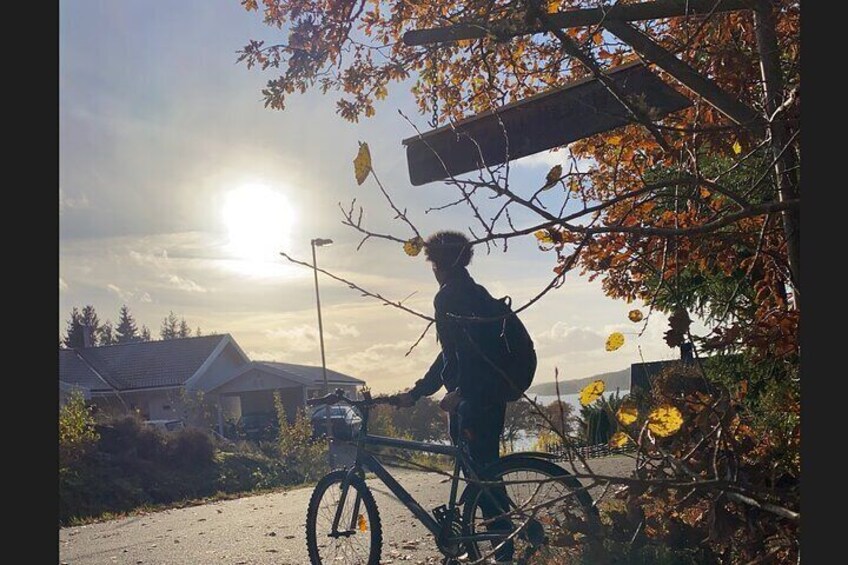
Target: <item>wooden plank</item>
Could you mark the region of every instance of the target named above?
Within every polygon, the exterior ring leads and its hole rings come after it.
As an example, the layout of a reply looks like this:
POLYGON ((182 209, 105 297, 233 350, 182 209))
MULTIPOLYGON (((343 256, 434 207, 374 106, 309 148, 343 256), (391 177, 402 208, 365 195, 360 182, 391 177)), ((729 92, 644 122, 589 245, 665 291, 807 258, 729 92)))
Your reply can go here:
POLYGON ((711 80, 703 76, 690 66, 673 55, 646 35, 629 24, 624 22, 611 20, 603 22, 604 27, 610 32, 631 46, 635 51, 667 72, 682 84, 739 125, 751 127, 762 121, 760 115, 751 108, 736 99, 727 93, 711 80))
MULTIPOLYGON (((404 140, 411 183, 417 186, 480 169, 485 165, 492 166, 559 146, 634 122, 628 112, 596 78, 586 78, 529 98, 506 105, 495 111, 488 111, 455 123, 404 140)), ((692 102, 664 83, 642 64, 637 62, 622 66, 606 74, 630 100, 642 100, 654 119, 690 106, 692 102)))
MULTIPOLYGON (((748 0, 657 0, 636 4, 616 5, 609 9, 596 8, 573 10, 549 14, 552 21, 559 29, 596 25, 604 21, 639 21, 733 11, 748 8, 748 0)), ((405 33, 402 39, 406 45, 416 46, 470 39, 478 39, 493 33, 504 40, 519 36, 544 32, 544 28, 538 25, 526 26, 505 20, 492 22, 466 23, 446 27, 412 30, 405 33)))

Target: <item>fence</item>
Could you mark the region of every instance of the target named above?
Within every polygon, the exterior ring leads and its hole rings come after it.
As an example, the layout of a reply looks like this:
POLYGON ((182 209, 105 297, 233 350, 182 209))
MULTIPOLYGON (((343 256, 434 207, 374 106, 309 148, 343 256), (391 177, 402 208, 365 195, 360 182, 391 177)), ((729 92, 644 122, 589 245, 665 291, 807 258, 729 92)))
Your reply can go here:
POLYGON ((585 446, 567 446, 561 443, 547 444, 545 451, 552 454, 556 455, 559 460, 571 461, 578 458, 577 453, 584 459, 605 457, 613 455, 627 453, 636 451, 636 446, 632 443, 622 447, 610 447, 607 443, 585 446))

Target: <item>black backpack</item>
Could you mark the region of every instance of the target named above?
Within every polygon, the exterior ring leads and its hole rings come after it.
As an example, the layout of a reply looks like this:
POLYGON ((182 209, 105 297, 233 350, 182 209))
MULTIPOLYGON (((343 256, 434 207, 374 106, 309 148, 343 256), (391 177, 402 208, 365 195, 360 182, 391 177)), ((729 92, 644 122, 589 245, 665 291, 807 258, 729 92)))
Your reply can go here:
POLYGON ((490 351, 494 350, 494 354, 486 355, 469 334, 469 340, 481 356, 492 366, 494 375, 493 394, 506 401, 515 401, 521 398, 526 390, 531 386, 536 371, 537 359, 532 339, 523 323, 512 310, 510 296, 497 299, 493 298, 486 291, 480 294, 483 302, 479 316, 489 318, 499 318, 494 321, 478 322, 485 327, 474 333, 481 339, 485 339, 491 343, 497 343, 496 347, 486 349, 490 351))

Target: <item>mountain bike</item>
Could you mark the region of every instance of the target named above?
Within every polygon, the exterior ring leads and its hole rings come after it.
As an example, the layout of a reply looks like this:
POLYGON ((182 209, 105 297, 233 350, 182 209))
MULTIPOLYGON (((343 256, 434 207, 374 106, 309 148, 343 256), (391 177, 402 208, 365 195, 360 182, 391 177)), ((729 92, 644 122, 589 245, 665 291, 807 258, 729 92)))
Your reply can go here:
POLYGON ((512 562, 526 564, 568 563, 577 560, 597 536, 599 525, 598 513, 587 491, 580 482, 552 460, 555 456, 537 451, 509 454, 482 468, 471 458, 464 440, 460 439, 456 445, 429 443, 368 434, 369 409, 379 404, 393 404, 393 397, 372 397, 366 392, 362 400, 348 399, 339 388, 335 393, 307 401, 312 406, 346 403, 358 411, 362 419, 358 435, 351 441, 356 443, 355 460, 351 466, 331 471, 318 482, 311 496, 307 510, 306 533, 309 558, 312 564, 379 565, 382 547, 382 527, 376 502, 365 481, 365 470, 373 473, 414 516, 432 533, 445 565, 488 562, 509 543, 514 547, 512 562), (453 459, 449 500, 431 511, 424 509, 378 459, 371 447, 393 448, 444 455, 453 459), (458 496, 460 481, 466 485, 458 496))

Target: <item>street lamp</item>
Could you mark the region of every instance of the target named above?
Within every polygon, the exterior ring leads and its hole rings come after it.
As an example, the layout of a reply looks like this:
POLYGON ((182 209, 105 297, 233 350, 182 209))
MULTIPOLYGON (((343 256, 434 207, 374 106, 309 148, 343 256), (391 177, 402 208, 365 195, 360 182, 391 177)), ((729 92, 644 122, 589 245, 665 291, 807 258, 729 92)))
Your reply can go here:
MULTIPOLYGON (((330 245, 334 242, 330 239, 316 238, 311 240, 312 255, 317 309, 318 315, 319 337, 321 356, 324 390, 325 395, 329 394, 329 388, 326 369, 325 353, 319 289, 318 284, 316 247, 322 247, 330 245)), ((325 411, 326 429, 328 445, 328 461, 331 469, 334 463, 333 458, 331 440, 332 432, 330 416, 330 407, 325 405, 325 411)))

